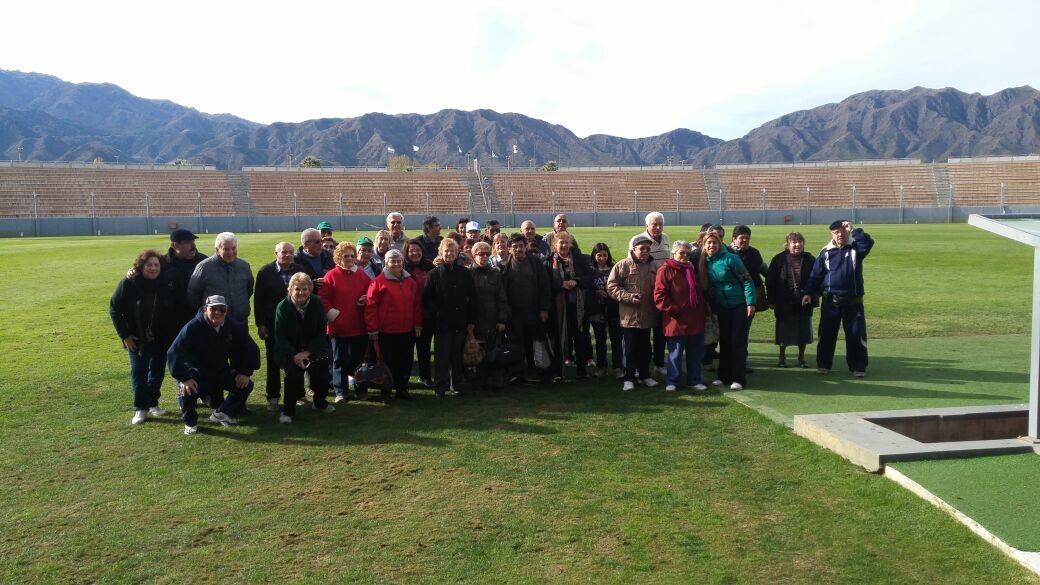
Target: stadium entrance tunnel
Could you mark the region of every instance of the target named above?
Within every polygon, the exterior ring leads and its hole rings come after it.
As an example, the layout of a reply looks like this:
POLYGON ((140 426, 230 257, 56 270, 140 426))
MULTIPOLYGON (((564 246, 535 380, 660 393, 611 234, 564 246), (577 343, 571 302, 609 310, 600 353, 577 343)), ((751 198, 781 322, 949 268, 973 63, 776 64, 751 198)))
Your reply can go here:
POLYGON ((793 430, 798 434, 840 455, 872 472, 881 471, 886 463, 901 461, 992 455, 1034 451, 1033 441, 1027 435, 1028 405, 1007 405, 805 415, 794 416, 793 430))

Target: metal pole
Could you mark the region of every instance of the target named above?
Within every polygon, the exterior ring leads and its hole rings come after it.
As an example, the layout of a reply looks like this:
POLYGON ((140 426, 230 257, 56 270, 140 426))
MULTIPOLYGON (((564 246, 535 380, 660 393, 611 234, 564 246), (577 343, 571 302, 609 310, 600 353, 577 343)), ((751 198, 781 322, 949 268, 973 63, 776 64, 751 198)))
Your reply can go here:
POLYGON ((151 198, 149 192, 145 192, 146 216, 146 230, 150 232, 154 230, 153 224, 153 220, 151 210, 151 198))
POLYGON ((594 189, 592 193, 593 213, 593 223, 594 227, 598 227, 598 211, 597 198, 597 194, 594 189))
POLYGON ((853 184, 851 195, 851 201, 852 211, 851 215, 853 224, 857 223, 856 212, 856 197, 857 187, 853 184))
POLYGON ((299 231, 299 223, 298 200, 298 195, 294 191, 293 196, 293 221, 294 231, 299 231))
POLYGON ((338 195, 339 210, 340 222, 339 229, 344 230, 346 229, 345 224, 344 201, 344 196, 341 191, 338 195))
POLYGON ((252 232, 254 231, 254 204, 251 197, 251 192, 247 190, 246 194, 247 214, 247 231, 252 232))
POLYGON ((510 208, 511 222, 514 227, 518 227, 515 220, 515 196, 513 190, 510 193, 510 208))
POLYGON ((954 189, 952 183, 949 190, 948 213, 947 215, 948 223, 952 223, 953 216, 954 194, 954 189))
POLYGON ((724 224, 724 191, 720 186, 719 193, 719 223, 720 225, 724 224))
POLYGON ((551 211, 554 215, 555 214, 557 213, 556 206, 556 195, 554 191, 551 191, 551 196, 550 205, 551 211))
POLYGON ((900 184, 899 195, 899 222, 900 224, 904 223, 904 186, 900 184))
POLYGON ((92 232, 97 235, 99 235, 98 220, 96 210, 96 197, 94 192, 91 192, 91 206, 92 228, 92 232))
POLYGON ((1002 181, 1000 184, 1000 213, 1004 214, 1007 213, 1005 205, 1006 204, 1005 195, 1005 183, 1002 181))
POLYGON ((204 228, 203 209, 201 193, 197 192, 196 194, 197 196, 198 224, 200 232, 205 232, 204 228))
POLYGON ((638 225, 638 191, 634 189, 633 194, 633 225, 638 225))
POLYGON ((812 224, 811 201, 811 188, 806 187, 806 200, 807 224, 812 224))
POLYGON ((468 192, 467 201, 468 212, 471 216, 473 213, 473 196, 472 192, 468 192))
POLYGON ((764 187, 761 194, 762 218, 762 225, 767 225, 767 218, 766 203, 767 193, 764 187))
POLYGON ((383 194, 383 215, 386 216, 388 212, 387 209, 387 195, 385 191, 383 194))
POLYGON ((34 235, 38 237, 41 235, 40 222, 39 197, 37 193, 33 191, 33 201, 34 223, 34 235))
POLYGON ((425 201, 426 215, 429 216, 431 215, 430 210, 430 196, 428 191, 426 192, 425 193, 425 201))

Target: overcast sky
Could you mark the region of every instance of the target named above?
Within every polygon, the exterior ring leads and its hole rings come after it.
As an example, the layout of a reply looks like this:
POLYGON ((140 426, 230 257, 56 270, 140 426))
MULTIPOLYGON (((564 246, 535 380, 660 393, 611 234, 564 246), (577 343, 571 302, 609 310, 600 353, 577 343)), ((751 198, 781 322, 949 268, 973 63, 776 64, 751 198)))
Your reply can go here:
POLYGON ((568 127, 579 136, 604 133, 631 138, 656 135, 682 126, 724 139, 733 139, 782 114, 836 101, 865 90, 951 87, 987 95, 1010 86, 1040 86, 1040 1, 979 2, 861 1, 625 2, 622 9, 600 3, 556 0, 427 2, 246 2, 182 0, 176 3, 59 1, 4 3, 0 68, 51 74, 72 82, 112 82, 141 97, 166 99, 210 113, 229 113, 261 123, 294 122, 323 117, 354 117, 370 112, 428 114, 447 108, 517 112, 568 127))

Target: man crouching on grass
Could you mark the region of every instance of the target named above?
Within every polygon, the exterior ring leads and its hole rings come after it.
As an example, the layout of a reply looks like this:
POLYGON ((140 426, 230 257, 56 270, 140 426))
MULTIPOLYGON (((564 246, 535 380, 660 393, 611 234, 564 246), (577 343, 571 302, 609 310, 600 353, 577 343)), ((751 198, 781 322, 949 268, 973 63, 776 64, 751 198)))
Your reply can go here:
POLYGON ((228 307, 224 297, 220 295, 206 297, 204 306, 193 320, 188 322, 181 330, 170 347, 167 355, 170 374, 179 382, 178 393, 184 424, 184 434, 195 434, 197 430, 197 399, 210 397, 210 404, 218 404, 209 419, 225 426, 238 424, 234 417, 244 413, 246 400, 254 387, 250 376, 260 365, 259 348, 249 335, 245 324, 227 315, 228 307), (223 393, 224 388, 230 392, 225 400, 223 393))

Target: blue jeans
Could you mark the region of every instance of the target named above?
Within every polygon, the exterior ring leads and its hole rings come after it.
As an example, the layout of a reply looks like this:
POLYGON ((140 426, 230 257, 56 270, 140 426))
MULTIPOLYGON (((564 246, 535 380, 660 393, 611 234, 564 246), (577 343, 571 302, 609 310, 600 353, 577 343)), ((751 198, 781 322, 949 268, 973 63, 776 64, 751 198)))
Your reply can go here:
POLYGON ((701 383, 701 362, 704 350, 704 333, 693 335, 669 337, 665 337, 668 351, 666 384, 679 386, 683 355, 685 352, 686 385, 691 386, 701 383))
MULTIPOLYGON (((369 343, 367 334, 357 336, 331 337, 332 351, 332 385, 336 396, 346 396, 348 391, 348 379, 356 370, 361 363, 369 343)), ((367 392, 367 384, 358 383, 355 390, 360 394, 367 392)))
POLYGON ((158 401, 160 397, 160 389, 165 373, 167 352, 153 343, 140 342, 136 352, 128 352, 130 364, 130 373, 135 410, 144 410, 158 406, 158 401))

